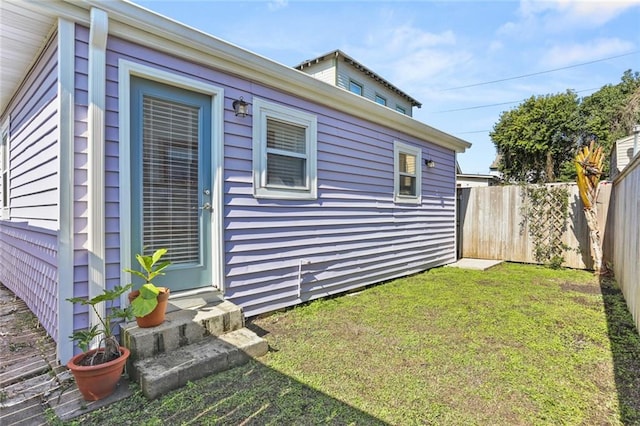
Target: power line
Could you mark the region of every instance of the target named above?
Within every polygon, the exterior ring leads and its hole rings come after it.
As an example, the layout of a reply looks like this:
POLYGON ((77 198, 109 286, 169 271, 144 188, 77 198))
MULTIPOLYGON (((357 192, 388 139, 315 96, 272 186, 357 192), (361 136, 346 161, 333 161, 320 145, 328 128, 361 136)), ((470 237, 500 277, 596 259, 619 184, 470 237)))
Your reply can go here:
POLYGON ((490 130, 479 130, 475 131, 471 131, 461 132, 456 132, 456 134, 460 135, 467 134, 484 133, 492 131, 490 130))
MULTIPOLYGON (((469 110, 485 108, 496 106, 505 105, 523 102, 530 98, 526 98, 516 101, 512 101, 499 103, 479 105, 470 107, 460 108, 447 110, 433 111, 430 113, 442 113, 462 111, 469 110)), ((574 92, 578 93, 595 90, 600 88, 591 88, 587 89, 584 89, 574 92)))
POLYGON ((459 86, 438 90, 441 91, 447 91, 460 89, 474 87, 502 82, 512 80, 524 78, 559 71, 578 67, 591 64, 605 61, 622 57, 633 55, 639 53, 640 51, 633 51, 627 53, 610 57, 604 58, 582 63, 572 65, 564 67, 527 74, 511 77, 504 78, 496 80, 477 83, 469 85, 459 86))

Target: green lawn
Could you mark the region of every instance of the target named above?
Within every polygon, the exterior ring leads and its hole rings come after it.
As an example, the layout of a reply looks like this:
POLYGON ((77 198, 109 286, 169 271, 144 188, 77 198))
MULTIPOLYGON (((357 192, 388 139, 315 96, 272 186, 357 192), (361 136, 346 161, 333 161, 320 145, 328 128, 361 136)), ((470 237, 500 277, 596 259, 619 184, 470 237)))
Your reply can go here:
POLYGON ((370 288, 356 294, 324 300, 252 321, 251 328, 265 334, 271 351, 256 362, 198 381, 155 401, 147 401, 137 391, 133 397, 77 420, 77 424, 123 425, 206 424, 364 424, 522 425, 539 424, 640 424, 640 339, 615 283, 582 271, 547 269, 543 267, 505 264, 484 272, 440 268, 370 288))

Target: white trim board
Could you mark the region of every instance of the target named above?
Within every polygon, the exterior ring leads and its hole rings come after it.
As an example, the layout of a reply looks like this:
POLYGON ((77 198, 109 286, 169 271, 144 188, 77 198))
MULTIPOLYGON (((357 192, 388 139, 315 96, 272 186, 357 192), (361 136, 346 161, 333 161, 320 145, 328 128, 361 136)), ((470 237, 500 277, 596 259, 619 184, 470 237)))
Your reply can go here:
MULTIPOLYGON (((130 108, 131 76, 136 76, 168 85, 212 96, 211 109, 211 151, 212 183, 211 181, 213 211, 211 215, 211 231, 212 272, 213 286, 224 292, 224 279, 223 212, 224 208, 223 199, 223 188, 224 122, 223 118, 224 110, 224 90, 216 86, 166 71, 120 58, 118 63, 119 71, 119 185, 121 189, 120 204, 120 265, 122 269, 131 267, 130 261, 132 257, 131 248, 131 203, 129 197, 122 192, 122 188, 128 188, 131 183, 130 141, 131 129, 131 112, 130 108)), ((127 283, 131 281, 130 274, 121 271, 121 283, 127 283)), ((122 303, 128 303, 123 295, 122 303)))
POLYGON ((72 305, 65 299, 73 297, 74 285, 74 202, 74 110, 75 98, 74 94, 75 36, 75 23, 61 18, 58 22, 58 83, 59 119, 59 189, 60 193, 59 208, 58 261, 58 292, 57 357, 63 364, 73 356, 73 344, 67 337, 73 333, 73 312, 72 305))

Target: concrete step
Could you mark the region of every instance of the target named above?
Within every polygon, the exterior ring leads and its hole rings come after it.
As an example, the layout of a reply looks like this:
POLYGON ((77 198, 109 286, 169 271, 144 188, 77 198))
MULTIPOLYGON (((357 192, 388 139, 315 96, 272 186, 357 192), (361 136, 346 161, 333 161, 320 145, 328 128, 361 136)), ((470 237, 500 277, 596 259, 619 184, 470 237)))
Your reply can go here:
POLYGON ((245 327, 217 336, 210 336, 198 341, 171 351, 166 352, 151 358, 137 360, 132 364, 136 379, 146 397, 152 399, 185 385, 189 381, 197 380, 211 374, 223 371, 245 363, 252 357, 258 357, 266 354, 268 347, 267 342, 245 327))
POLYGON ((139 328, 134 321, 121 325, 121 342, 131 351, 130 362, 133 362, 176 350, 177 349, 201 341, 209 336, 219 336, 232 331, 240 329, 244 326, 244 317, 240 307, 230 302, 217 297, 205 299, 200 297, 194 298, 184 298, 170 299, 165 321, 158 326, 150 328, 139 328))

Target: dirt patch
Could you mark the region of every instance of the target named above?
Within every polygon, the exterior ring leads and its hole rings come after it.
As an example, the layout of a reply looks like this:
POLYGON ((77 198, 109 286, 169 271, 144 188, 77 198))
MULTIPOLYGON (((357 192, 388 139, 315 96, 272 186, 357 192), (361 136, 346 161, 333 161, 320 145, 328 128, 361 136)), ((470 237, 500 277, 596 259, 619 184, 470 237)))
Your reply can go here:
POLYGON ((594 286, 579 284, 568 282, 564 282, 561 286, 562 291, 572 291, 581 293, 586 294, 601 294, 601 288, 598 286, 594 286))

